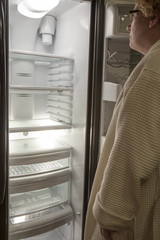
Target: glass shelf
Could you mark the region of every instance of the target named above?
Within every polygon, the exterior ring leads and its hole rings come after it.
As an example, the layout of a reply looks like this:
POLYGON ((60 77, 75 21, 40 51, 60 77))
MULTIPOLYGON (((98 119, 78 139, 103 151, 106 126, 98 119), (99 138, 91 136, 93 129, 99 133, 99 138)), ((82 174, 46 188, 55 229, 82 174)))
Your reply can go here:
POLYGON ((71 153, 72 148, 69 146, 65 144, 65 145, 56 141, 50 140, 49 141, 45 138, 29 138, 27 139, 22 139, 10 140, 9 146, 9 150, 10 166, 19 165, 24 165, 40 163, 48 162, 57 160, 69 158, 71 153))
POLYGON ((10 59, 14 59, 25 60, 37 61, 47 63, 47 62, 49 63, 53 62, 52 63, 64 60, 73 60, 73 58, 61 56, 49 54, 44 54, 39 52, 23 51, 22 51, 11 49, 9 53, 9 55, 10 59))
POLYGON ((32 93, 30 92, 35 93, 50 93, 54 91, 58 91, 60 92, 67 91, 71 91, 74 89, 71 87, 58 87, 42 86, 22 86, 10 85, 9 89, 10 91, 10 93, 16 93, 20 91, 22 93, 32 93))
POLYGON ((72 127, 68 124, 67 124, 60 122, 55 121, 48 119, 34 119, 32 120, 13 120, 9 121, 9 130, 11 133, 18 132, 23 132, 36 131, 47 130, 64 129, 69 129, 72 127))

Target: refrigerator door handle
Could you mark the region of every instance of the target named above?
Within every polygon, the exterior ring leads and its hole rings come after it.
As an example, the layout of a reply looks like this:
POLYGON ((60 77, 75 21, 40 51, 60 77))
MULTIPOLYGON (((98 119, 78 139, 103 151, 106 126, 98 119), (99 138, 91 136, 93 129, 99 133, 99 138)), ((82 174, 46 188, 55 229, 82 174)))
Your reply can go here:
POLYGON ((7 140, 6 136, 7 132, 7 122, 6 124, 7 119, 6 110, 7 112, 6 99, 7 98, 6 93, 7 88, 6 85, 7 78, 6 75, 6 58, 7 60, 6 51, 7 43, 5 42, 6 38, 5 19, 3 1, 1 1, 0 10, 0 20, 1 24, 0 29, 0 46, 1 50, 0 55, 0 66, 2 73, 1 71, 0 88, 0 124, 1 128, 0 133, 0 181, 1 185, 0 192, 0 204, 3 204, 5 196, 6 190, 7 174, 6 170, 7 152, 7 140))

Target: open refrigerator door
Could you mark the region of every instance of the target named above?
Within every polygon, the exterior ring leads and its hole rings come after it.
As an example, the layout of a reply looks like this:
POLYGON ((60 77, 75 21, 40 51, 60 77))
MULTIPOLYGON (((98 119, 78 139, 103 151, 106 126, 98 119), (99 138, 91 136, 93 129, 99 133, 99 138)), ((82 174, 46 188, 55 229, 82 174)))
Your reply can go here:
POLYGON ((128 12, 134 8, 134 1, 109 0, 111 1, 107 1, 106 7, 105 22, 105 29, 104 52, 105 52, 104 57, 103 82, 102 100, 101 121, 101 149, 102 149, 105 138, 112 116, 115 104, 122 89, 128 77, 131 73, 134 68, 142 58, 141 54, 133 50, 129 46, 129 34, 126 28, 129 24, 128 12))

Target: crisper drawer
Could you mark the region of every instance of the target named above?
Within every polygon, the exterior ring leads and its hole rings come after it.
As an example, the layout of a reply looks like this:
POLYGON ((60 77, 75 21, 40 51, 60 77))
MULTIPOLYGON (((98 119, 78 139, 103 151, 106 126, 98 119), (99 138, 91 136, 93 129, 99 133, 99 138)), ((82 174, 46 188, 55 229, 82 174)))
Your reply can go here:
POLYGON ((10 166, 19 165, 27 165, 31 164, 42 163, 59 160, 62 159, 69 159, 65 161, 64 162, 63 160, 64 164, 62 168, 69 165, 69 160, 72 148, 68 145, 60 143, 56 141, 51 140, 47 138, 28 138, 26 139, 19 139, 11 140, 9 143, 9 149, 10 155, 9 153, 10 159, 10 166))
POLYGON ((73 238, 73 222, 69 222, 71 223, 68 223, 58 228, 48 232, 38 235, 37 235, 33 237, 22 239, 23 240, 72 240, 73 238))
POLYGON ((36 174, 38 175, 34 174, 30 175, 21 177, 14 177, 10 178, 9 185, 9 192, 12 193, 20 193, 24 191, 26 192, 30 190, 32 190, 41 189, 46 187, 53 186, 69 181, 70 177, 70 170, 68 169, 70 168, 62 170, 49 172, 48 173, 36 174))
POLYGON ((18 218, 11 218, 10 221, 10 240, 16 240, 20 239, 29 238, 36 235, 50 231, 72 221, 73 217, 73 214, 71 206, 67 203, 65 204, 59 205, 56 207, 51 208, 41 211, 37 212, 27 215, 21 216, 18 218))
POLYGON ((55 142, 47 141, 47 143, 44 142, 44 139, 22 139, 20 140, 14 140, 10 141, 10 165, 9 170, 10 178, 9 185, 10 193, 18 193, 31 191, 53 186, 66 182, 70 181, 70 163, 71 147, 55 142))
MULTIPOLYGON (((21 222, 25 222, 25 220, 22 220, 22 216, 28 216, 36 212, 39 212, 46 209, 51 208, 55 206, 63 204, 67 202, 68 202, 69 196, 69 184, 67 181, 66 183, 60 184, 56 186, 33 191, 24 192, 15 194, 10 194, 9 203, 9 213, 11 221, 13 224, 17 224, 21 222)), ((29 219, 29 217, 24 217, 24 219, 29 219)))

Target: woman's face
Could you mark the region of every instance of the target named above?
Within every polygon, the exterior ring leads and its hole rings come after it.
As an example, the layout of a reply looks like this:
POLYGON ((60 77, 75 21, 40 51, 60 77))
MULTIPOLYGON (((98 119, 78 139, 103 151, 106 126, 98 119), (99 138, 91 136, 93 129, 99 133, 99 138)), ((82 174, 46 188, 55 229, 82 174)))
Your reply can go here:
MULTIPOLYGON (((145 17, 141 11, 137 12, 136 12, 131 15, 131 22, 128 26, 127 29, 129 32, 130 47, 135 50, 140 52, 143 54, 145 54, 145 48, 147 47, 144 45, 148 43, 146 42, 149 29, 149 19, 145 17)), ((138 5, 135 5, 134 10, 138 10, 138 5)))

